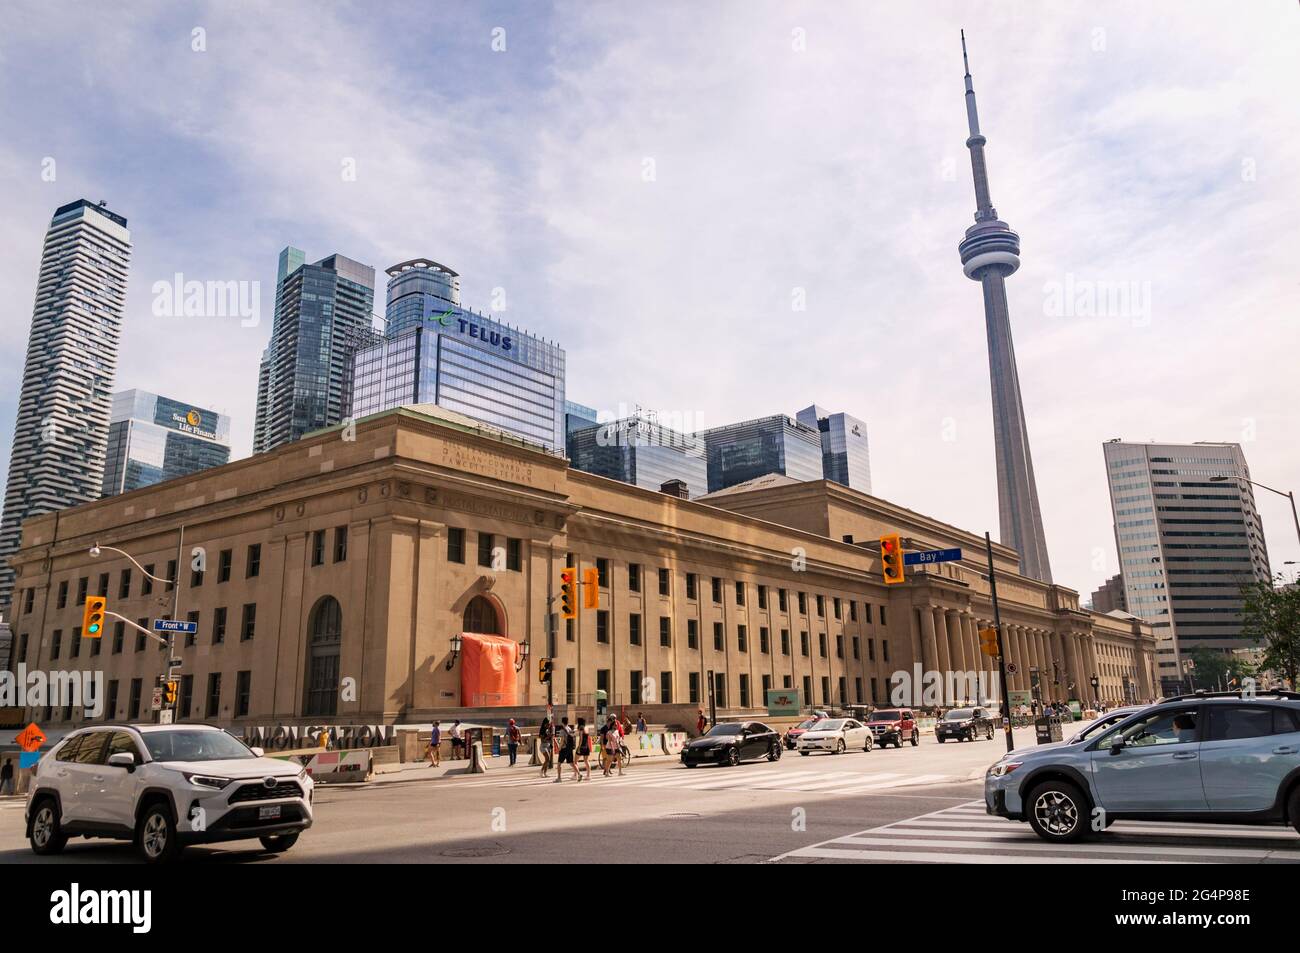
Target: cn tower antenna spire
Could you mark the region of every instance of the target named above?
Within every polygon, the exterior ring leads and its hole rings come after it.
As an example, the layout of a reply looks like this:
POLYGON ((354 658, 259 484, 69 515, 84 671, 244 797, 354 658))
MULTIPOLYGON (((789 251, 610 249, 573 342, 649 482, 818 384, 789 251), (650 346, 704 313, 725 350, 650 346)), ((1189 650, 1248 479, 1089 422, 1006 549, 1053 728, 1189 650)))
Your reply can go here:
POLYGON ((975 96, 969 65, 964 29, 961 33, 963 60, 965 71, 965 84, 969 134, 973 137, 980 136, 975 96))

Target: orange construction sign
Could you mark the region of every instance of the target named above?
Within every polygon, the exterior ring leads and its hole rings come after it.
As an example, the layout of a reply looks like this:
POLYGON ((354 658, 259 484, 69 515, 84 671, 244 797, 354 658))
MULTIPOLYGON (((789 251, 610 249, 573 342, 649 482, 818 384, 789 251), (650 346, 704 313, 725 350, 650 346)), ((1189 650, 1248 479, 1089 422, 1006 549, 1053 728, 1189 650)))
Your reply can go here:
POLYGON ((40 748, 45 742, 46 736, 35 723, 31 723, 16 736, 15 741, 24 752, 33 752, 40 748))

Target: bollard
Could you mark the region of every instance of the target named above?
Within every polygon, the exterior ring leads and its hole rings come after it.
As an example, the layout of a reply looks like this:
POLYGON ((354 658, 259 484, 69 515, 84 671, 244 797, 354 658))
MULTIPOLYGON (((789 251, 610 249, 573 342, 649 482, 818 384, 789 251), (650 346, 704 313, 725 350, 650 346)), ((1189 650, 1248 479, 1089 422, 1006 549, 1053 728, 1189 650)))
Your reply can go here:
POLYGON ((466 773, 486 773, 487 766, 484 758, 482 741, 480 740, 472 743, 470 758, 471 762, 466 773))
POLYGON ((534 737, 531 756, 529 762, 529 766, 540 766, 543 762, 541 754, 541 741, 540 737, 534 737))

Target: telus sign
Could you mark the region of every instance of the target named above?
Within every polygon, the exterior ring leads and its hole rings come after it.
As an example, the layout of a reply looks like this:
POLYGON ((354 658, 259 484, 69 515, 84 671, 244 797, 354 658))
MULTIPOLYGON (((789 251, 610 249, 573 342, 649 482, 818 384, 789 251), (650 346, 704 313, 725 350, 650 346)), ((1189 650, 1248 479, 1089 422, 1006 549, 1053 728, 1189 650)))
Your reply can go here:
POLYGON ((436 309, 431 307, 426 310, 425 318, 427 323, 436 324, 443 328, 457 328, 460 333, 505 351, 511 351, 513 347, 512 337, 476 323, 454 309, 436 313, 436 309))

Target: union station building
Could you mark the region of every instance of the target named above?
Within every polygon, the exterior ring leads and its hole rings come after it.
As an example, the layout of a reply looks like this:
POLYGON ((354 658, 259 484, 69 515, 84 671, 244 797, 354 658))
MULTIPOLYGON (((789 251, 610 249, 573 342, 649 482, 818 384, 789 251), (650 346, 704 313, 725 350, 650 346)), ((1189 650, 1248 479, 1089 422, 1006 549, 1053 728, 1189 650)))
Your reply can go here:
MULTIPOLYGON (((656 492, 571 469, 565 459, 430 404, 390 410, 244 460, 27 521, 15 566, 13 670, 103 670, 107 720, 149 719, 151 692, 168 663, 166 649, 110 615, 103 638, 83 638, 80 628, 86 594, 107 596, 108 609, 148 629, 160 617, 196 622, 196 634, 176 636, 172 653, 181 660, 178 717, 228 726, 426 723, 507 708, 533 715, 553 691, 556 705, 589 706, 599 690, 612 706, 646 711, 651 720, 693 722, 696 709, 760 714, 769 688, 799 690, 804 705, 890 704, 891 677, 899 671, 984 672, 996 692, 996 661, 979 652, 978 630, 992 619, 984 538, 831 482, 766 477, 691 501, 673 491, 656 492), (902 585, 884 585, 876 540, 896 531, 920 548, 961 547, 964 559, 910 572, 902 585), (462 676, 477 635, 507 638, 508 690, 480 691, 462 676), (599 605, 569 622, 559 618, 560 572, 566 565, 596 572, 599 605), (539 682, 538 661, 553 658, 553 684, 539 682)), ((1145 700, 1154 696, 1155 643, 1149 627, 1131 616, 1084 611, 1074 590, 1019 576, 1015 551, 993 544, 1010 688, 1048 701, 1145 700)), ((40 724, 67 727, 85 720, 83 710, 57 705, 28 711, 40 724)))

